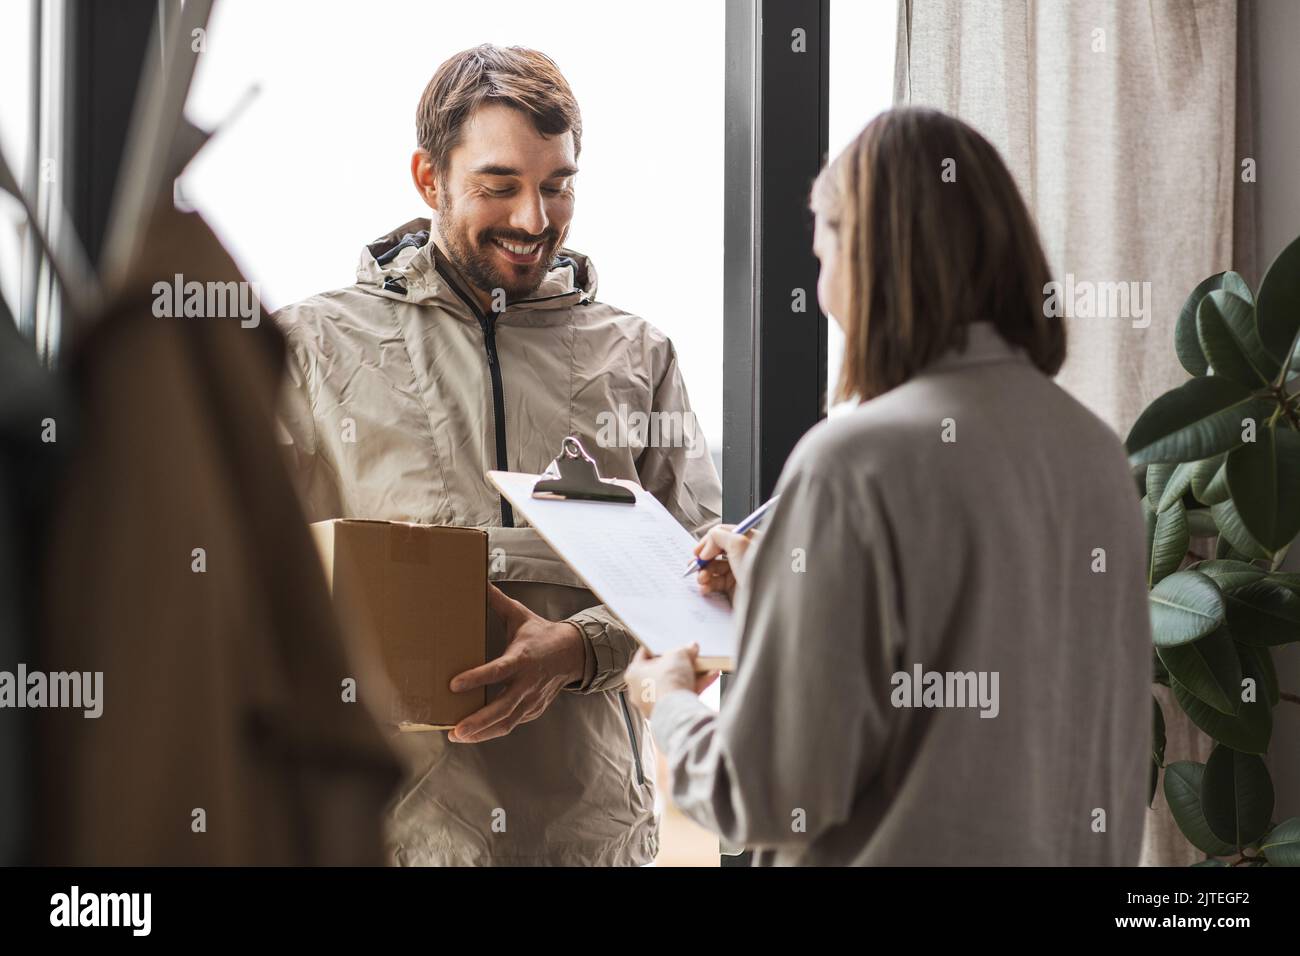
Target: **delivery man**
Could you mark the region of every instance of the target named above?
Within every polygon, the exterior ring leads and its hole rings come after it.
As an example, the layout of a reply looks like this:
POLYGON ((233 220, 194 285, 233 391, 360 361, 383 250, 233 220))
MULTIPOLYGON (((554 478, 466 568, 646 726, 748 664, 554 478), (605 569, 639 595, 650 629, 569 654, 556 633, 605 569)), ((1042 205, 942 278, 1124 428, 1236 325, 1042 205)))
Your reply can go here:
POLYGON ((697 536, 719 519, 720 482, 694 421, 672 342, 650 323, 596 300, 596 272, 588 257, 563 247, 572 214, 582 126, 577 102, 554 62, 537 51, 486 45, 454 55, 437 69, 418 106, 413 182, 434 215, 399 227, 363 249, 355 285, 309 298, 276 313, 291 346, 290 383, 282 418, 310 519, 369 518, 488 529, 493 616, 489 614, 488 663, 456 677, 452 690, 488 687, 488 704, 449 731, 397 735, 414 772, 392 809, 388 830, 393 861, 403 865, 636 865, 653 861, 658 849, 651 739, 643 719, 622 693, 623 674, 636 642, 531 529, 518 527, 510 506, 484 478, 488 469, 541 473, 556 456, 566 435, 578 435, 603 476, 636 479, 697 536))

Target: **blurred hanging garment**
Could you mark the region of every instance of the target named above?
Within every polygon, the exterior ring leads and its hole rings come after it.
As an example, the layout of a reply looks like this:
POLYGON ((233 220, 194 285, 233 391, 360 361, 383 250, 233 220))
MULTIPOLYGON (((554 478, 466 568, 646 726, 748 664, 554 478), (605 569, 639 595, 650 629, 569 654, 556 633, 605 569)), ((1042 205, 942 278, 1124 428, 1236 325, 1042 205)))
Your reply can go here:
MULTIPOLYGON (((15 674, 19 667, 32 659, 43 524, 62 459, 61 451, 73 440, 71 410, 58 379, 41 365, 31 345, 19 333, 5 304, 0 298, 0 673, 15 674)), ((0 779, 0 866, 28 862, 30 854, 31 779, 31 713, 7 708, 0 710, 0 779)))
POLYGON ((44 567, 45 588, 39 667, 47 674, 99 675, 98 718, 77 707, 40 709, 38 861, 55 864, 380 864, 382 815, 399 779, 399 769, 366 705, 381 690, 343 640, 330 605, 320 564, 276 445, 272 410, 283 362, 283 342, 271 323, 212 309, 213 302, 237 303, 242 276, 200 217, 165 208, 153 220, 140 264, 94 328, 72 347, 65 367, 79 404, 80 438, 55 505, 44 567), (158 308, 161 295, 174 295, 180 276, 183 290, 202 290, 203 316, 158 308))

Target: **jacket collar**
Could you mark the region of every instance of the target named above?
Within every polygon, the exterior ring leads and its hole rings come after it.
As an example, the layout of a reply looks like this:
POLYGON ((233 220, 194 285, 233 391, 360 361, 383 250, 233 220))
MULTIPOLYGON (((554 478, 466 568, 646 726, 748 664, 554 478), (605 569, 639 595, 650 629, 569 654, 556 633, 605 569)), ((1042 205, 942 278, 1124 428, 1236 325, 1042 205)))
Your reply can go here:
MULTIPOLYGON (((357 285, 375 294, 418 305, 436 305, 468 317, 469 309, 464 300, 471 287, 460 270, 444 256, 430 237, 431 223, 426 217, 409 221, 363 247, 357 269, 357 285)), ((509 312, 537 311, 565 308, 595 299, 597 280, 595 268, 589 257, 568 248, 561 248, 541 284, 527 299, 509 303, 509 312)))
POLYGON ((920 374, 978 364, 1013 361, 1029 361, 1023 349, 1008 342, 1002 337, 990 321, 973 321, 966 326, 966 347, 951 349, 922 370, 920 374))

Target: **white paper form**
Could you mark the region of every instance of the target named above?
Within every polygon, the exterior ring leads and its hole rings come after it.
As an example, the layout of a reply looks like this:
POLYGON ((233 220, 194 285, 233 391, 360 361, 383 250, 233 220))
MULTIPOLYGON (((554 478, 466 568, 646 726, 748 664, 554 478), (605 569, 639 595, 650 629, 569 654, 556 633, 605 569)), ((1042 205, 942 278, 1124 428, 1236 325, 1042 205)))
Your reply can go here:
POLYGON ((696 541, 651 494, 629 482, 622 482, 636 494, 635 505, 593 501, 532 498, 532 489, 542 476, 489 470, 487 477, 540 535, 645 647, 656 655, 698 641, 700 668, 707 670, 731 670, 735 656, 732 607, 724 596, 701 594, 695 575, 683 576, 696 541))

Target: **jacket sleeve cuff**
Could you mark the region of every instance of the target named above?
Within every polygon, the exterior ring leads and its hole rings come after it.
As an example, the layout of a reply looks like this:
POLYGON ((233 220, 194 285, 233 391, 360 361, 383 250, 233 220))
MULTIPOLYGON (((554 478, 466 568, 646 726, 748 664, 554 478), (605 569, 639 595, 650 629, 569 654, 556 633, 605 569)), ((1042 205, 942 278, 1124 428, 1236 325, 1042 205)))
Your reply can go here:
POLYGON ((586 661, 582 683, 565 688, 578 693, 590 693, 620 689, 624 682, 624 673, 635 651, 636 643, 617 619, 603 605, 576 613, 565 620, 578 627, 584 638, 586 661))
POLYGON ((597 659, 592 640, 588 636, 585 630, 577 621, 567 621, 577 627, 582 639, 584 654, 584 662, 583 675, 578 682, 565 686, 568 690, 580 691, 590 686, 595 676, 597 665, 597 659))

